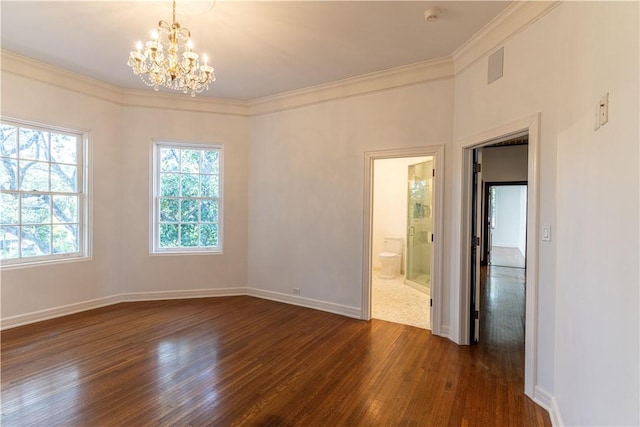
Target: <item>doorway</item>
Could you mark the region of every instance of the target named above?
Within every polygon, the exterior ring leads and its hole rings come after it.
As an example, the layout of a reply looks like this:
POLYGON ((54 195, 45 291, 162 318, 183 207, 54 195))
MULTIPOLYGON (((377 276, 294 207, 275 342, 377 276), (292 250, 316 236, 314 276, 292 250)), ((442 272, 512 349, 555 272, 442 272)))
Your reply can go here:
POLYGON ((527 170, 526 174, 527 188, 527 219, 526 232, 529 237, 526 241, 526 269, 522 270, 526 279, 524 326, 524 391, 527 396, 534 398, 537 358, 537 303, 538 282, 537 259, 538 242, 536 238, 538 231, 538 152, 540 115, 536 114, 468 138, 460 142, 462 147, 462 194, 461 217, 461 243, 460 262, 461 274, 458 322, 460 343, 471 343, 478 337, 476 333, 483 314, 476 311, 482 294, 480 290, 482 247, 483 240, 481 219, 482 207, 482 182, 501 181, 482 176, 484 166, 477 166, 475 160, 483 157, 482 148, 501 144, 519 137, 526 137, 528 142, 526 149, 527 155, 527 170))
POLYGON ((430 274, 432 267, 431 242, 427 243, 429 234, 432 229, 432 184, 433 156, 428 156, 378 159, 374 160, 372 229, 372 248, 371 261, 372 269, 371 318, 428 329, 430 328, 430 274))
POLYGON ((518 268, 524 269, 526 265, 527 193, 527 182, 523 181, 516 182, 488 182, 483 185, 483 237, 482 244, 483 250, 482 265, 518 268))
MULTIPOLYGON (((441 335, 440 302, 440 265, 442 261, 442 249, 438 238, 442 229, 442 182, 438 178, 439 171, 443 171, 443 146, 404 149, 365 152, 365 167, 364 204, 362 309, 361 318, 367 320, 372 318, 374 299, 374 285, 380 285, 380 272, 382 268, 379 257, 383 249, 385 237, 391 238, 390 244, 394 239, 401 238, 403 247, 400 262, 400 273, 394 278, 403 289, 415 293, 414 299, 423 298, 427 320, 426 325, 434 334, 441 335), (392 214, 393 220, 402 224, 393 228, 379 226, 378 220, 385 215, 390 203, 382 203, 385 207, 382 211, 375 207, 382 201, 378 190, 388 187, 389 181, 384 178, 382 186, 375 185, 376 176, 380 177, 385 167, 385 160, 404 164, 396 173, 400 182, 391 192, 400 201, 393 204, 402 209, 402 213, 392 214), (413 272, 409 276, 413 280, 404 280, 410 267, 413 272)), ((384 287, 388 292, 391 288, 389 279, 385 279, 384 287)))

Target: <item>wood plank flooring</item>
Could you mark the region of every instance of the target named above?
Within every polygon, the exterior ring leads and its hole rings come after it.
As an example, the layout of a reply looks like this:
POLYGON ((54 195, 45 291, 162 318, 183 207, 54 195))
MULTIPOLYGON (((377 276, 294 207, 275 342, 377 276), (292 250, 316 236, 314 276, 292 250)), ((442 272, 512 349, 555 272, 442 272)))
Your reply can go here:
POLYGON ((486 352, 479 346, 458 346, 423 329, 376 320, 365 322, 336 315, 255 298, 246 296, 203 299, 124 303, 1 332, 1 358, 1 426, 47 425, 82 426, 194 425, 229 426, 508 426, 550 426, 548 414, 523 395, 520 360, 513 359, 505 366, 489 362, 495 349, 486 352))

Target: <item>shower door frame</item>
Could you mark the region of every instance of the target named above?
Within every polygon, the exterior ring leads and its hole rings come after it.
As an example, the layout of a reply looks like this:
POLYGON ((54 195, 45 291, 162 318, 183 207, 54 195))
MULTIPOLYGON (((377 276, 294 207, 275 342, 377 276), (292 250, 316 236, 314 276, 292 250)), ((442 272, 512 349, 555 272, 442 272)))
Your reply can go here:
POLYGON ((444 145, 411 148, 370 151, 364 153, 364 186, 363 219, 363 247, 361 319, 368 321, 371 319, 371 306, 372 266, 373 186, 374 160, 386 159, 429 156, 433 157, 433 166, 435 173, 433 180, 433 204, 432 208, 434 241, 433 246, 433 260, 431 276, 431 332, 435 335, 446 335, 448 331, 443 331, 441 314, 442 308, 442 280, 443 252, 443 233, 444 193, 443 188, 444 166, 444 145))
MULTIPOLYGON (((411 207, 407 205, 407 225, 405 251, 406 267, 404 283, 421 292, 425 293, 425 287, 429 289, 428 293, 430 296, 431 280, 431 272, 434 263, 433 250, 433 241, 426 243, 432 245, 428 259, 429 265, 429 284, 423 283, 410 277, 410 265, 413 265, 412 260, 414 255, 412 250, 416 250, 414 241, 409 237, 413 237, 410 230, 412 217, 411 213, 411 207)), ((433 215, 431 211, 433 208, 434 201, 433 186, 433 176, 425 178, 427 179, 431 178, 431 197, 429 201, 429 216, 431 223, 431 232, 433 235, 433 215)), ((426 163, 431 162, 431 169, 435 171, 435 163, 433 157, 432 159, 415 164, 409 165, 408 169, 426 163)), ((409 188, 407 193, 407 203, 408 205, 411 198, 409 188)))

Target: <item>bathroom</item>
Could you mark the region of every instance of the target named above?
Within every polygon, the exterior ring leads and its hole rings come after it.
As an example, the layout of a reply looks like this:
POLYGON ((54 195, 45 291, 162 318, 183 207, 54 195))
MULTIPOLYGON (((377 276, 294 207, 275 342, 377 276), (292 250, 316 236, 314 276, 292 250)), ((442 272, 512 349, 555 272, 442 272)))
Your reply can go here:
POLYGON ((374 165, 373 190, 372 257, 372 318, 400 323, 430 329, 430 310, 429 310, 433 245, 433 201, 433 158, 429 156, 376 159, 374 165))

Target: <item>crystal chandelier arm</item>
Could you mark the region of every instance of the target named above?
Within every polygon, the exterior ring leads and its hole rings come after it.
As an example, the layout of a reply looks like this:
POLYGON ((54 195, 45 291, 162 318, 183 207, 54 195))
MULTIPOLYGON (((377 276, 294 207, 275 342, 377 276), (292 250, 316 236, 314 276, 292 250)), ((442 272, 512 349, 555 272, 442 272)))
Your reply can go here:
POLYGON ((151 40, 143 44, 138 42, 137 50, 130 52, 127 64, 131 66, 135 75, 139 75, 146 85, 151 86, 156 90, 161 86, 186 93, 191 92, 192 97, 208 88, 209 83, 215 81, 214 68, 208 65, 206 55, 203 58, 204 65, 200 65, 198 54, 193 51, 190 36, 190 31, 186 28, 182 28, 176 20, 175 10, 177 1, 173 0, 173 13, 171 25, 163 20, 159 21, 157 29, 153 31, 151 40))

